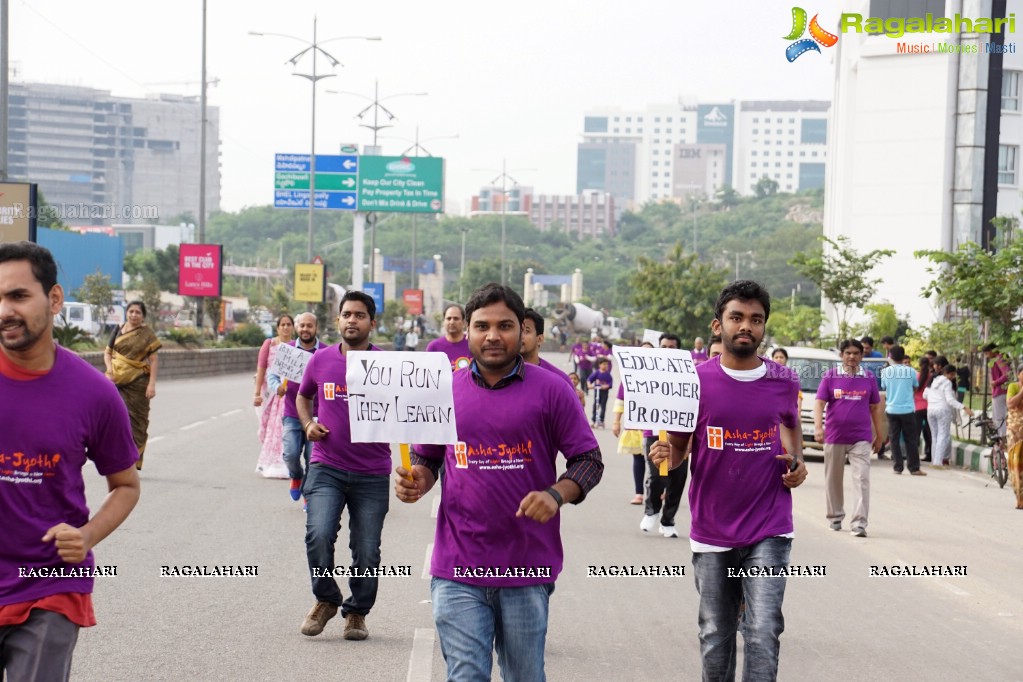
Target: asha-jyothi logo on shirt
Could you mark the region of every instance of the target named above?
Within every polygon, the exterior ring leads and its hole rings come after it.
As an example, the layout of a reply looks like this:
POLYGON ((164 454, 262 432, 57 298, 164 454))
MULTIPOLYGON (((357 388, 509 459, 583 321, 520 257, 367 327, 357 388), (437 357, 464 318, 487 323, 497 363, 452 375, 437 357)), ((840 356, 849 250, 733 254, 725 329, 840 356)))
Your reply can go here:
POLYGON ((792 31, 783 39, 796 41, 786 48, 785 54, 788 61, 793 62, 800 56, 809 51, 821 52, 819 45, 826 47, 833 47, 838 41, 838 36, 823 29, 818 22, 818 14, 814 16, 807 25, 807 12, 799 7, 792 7, 792 31), (807 30, 811 38, 801 38, 807 30))

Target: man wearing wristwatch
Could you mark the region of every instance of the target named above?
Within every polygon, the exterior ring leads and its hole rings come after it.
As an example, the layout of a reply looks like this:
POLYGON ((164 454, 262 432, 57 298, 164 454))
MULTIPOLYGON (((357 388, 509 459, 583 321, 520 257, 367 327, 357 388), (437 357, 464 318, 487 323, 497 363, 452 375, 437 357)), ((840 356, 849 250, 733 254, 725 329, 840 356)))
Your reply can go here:
POLYGON ((668 442, 654 442, 649 453, 655 465, 668 459, 670 468, 684 466, 686 450, 690 446, 690 535, 695 583, 699 596, 699 633, 703 680, 734 679, 736 670, 737 634, 741 602, 746 604, 742 627, 744 646, 743 680, 776 680, 783 627, 782 607, 793 532, 792 489, 802 484, 808 474, 802 459, 800 420, 796 399, 800 384, 794 371, 757 355, 771 310, 769 293, 756 282, 741 279, 726 287, 718 298, 711 330, 723 339, 723 354, 696 366, 700 381, 699 413, 693 433, 668 433, 668 442), (769 569, 770 578, 760 573, 769 569))
MULTIPOLYGON (((284 397, 282 448, 284 461, 287 467, 291 481, 289 493, 292 499, 296 501, 301 497, 305 473, 308 469, 311 445, 307 438, 296 408, 296 398, 298 394, 299 382, 283 380, 276 374, 268 373, 267 378, 268 389, 284 397)), ((314 353, 325 346, 317 337, 318 323, 316 316, 309 311, 295 317, 295 323, 297 338, 288 344, 310 353, 314 353)))
POLYGON ((446 467, 431 564, 433 613, 449 679, 490 679, 495 647, 503 680, 543 680, 549 597, 563 563, 559 512, 564 503, 578 504, 602 477, 601 453, 572 387, 552 372, 523 361, 520 352, 525 307, 520 297, 508 287, 492 283, 475 290, 466 306, 472 362, 468 371, 454 373, 453 394, 458 440, 454 445, 416 445, 411 456, 412 472, 398 466, 395 491, 399 500, 412 504, 433 487, 442 460, 446 467), (564 453, 568 469, 557 477, 558 451, 564 453))

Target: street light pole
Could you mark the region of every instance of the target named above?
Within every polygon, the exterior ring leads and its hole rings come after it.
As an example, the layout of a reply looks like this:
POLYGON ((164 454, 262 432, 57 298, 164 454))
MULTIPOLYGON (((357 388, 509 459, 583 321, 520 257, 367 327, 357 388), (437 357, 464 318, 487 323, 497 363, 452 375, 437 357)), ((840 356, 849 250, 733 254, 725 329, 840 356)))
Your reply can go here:
MULTIPOLYGON (((506 259, 506 209, 508 198, 506 182, 510 180, 514 187, 518 185, 518 182, 508 174, 506 167, 506 158, 502 158, 502 163, 501 174, 491 181, 490 185, 495 186, 500 179, 501 183, 501 192, 502 196, 501 213, 501 242, 500 246, 501 260, 501 285, 507 284, 506 259)), ((517 169, 520 170, 536 170, 534 169, 517 169)), ((486 170, 484 169, 473 169, 476 170, 486 170)))
MULTIPOLYGON (((206 156, 207 132, 207 74, 206 67, 207 1, 203 0, 202 5, 202 27, 201 68, 200 115, 200 158, 199 181, 198 243, 205 244, 206 156)), ((200 297, 196 299, 196 327, 202 335, 204 320, 204 299, 200 297)))
POLYGON ((377 147, 379 130, 393 126, 391 122, 398 117, 381 102, 398 97, 412 96, 416 97, 429 95, 427 92, 409 92, 392 94, 382 98, 379 95, 379 83, 375 79, 374 86, 374 96, 371 98, 360 93, 346 91, 326 90, 329 94, 351 95, 370 101, 369 105, 356 114, 356 118, 361 119, 369 110, 373 108, 373 125, 362 123, 358 126, 367 128, 373 131, 373 146, 377 147), (381 109, 388 116, 387 123, 380 126, 378 116, 381 109))
POLYGON ((337 74, 317 74, 317 54, 319 53, 326 57, 332 68, 341 65, 339 60, 322 48, 323 44, 337 40, 356 40, 379 41, 381 37, 353 36, 340 36, 321 41, 317 40, 317 19, 314 15, 312 42, 287 34, 249 31, 250 35, 284 37, 304 43, 306 47, 288 60, 294 67, 307 52, 312 52, 312 74, 296 73, 292 74, 309 80, 311 85, 311 136, 310 155, 308 233, 307 255, 308 263, 313 259, 313 245, 315 198, 315 179, 316 163, 315 152, 316 130, 316 87, 319 80, 335 76, 337 74))

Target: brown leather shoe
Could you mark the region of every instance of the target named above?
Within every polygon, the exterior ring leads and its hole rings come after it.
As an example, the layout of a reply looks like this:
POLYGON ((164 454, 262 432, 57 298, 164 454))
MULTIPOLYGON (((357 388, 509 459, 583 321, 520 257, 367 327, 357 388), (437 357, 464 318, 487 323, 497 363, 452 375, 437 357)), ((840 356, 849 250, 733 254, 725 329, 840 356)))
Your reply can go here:
POLYGON ((917 470, 915 471, 911 471, 910 474, 914 476, 925 476, 928 474, 922 470, 917 470))
POLYGON ((322 632, 327 622, 336 615, 338 609, 337 605, 326 602, 318 601, 307 615, 301 627, 301 634, 308 636, 316 636, 322 632))
POLYGON ((346 623, 343 635, 344 639, 349 640, 365 640, 368 636, 368 630, 366 626, 364 616, 356 613, 350 613, 346 618, 346 623))

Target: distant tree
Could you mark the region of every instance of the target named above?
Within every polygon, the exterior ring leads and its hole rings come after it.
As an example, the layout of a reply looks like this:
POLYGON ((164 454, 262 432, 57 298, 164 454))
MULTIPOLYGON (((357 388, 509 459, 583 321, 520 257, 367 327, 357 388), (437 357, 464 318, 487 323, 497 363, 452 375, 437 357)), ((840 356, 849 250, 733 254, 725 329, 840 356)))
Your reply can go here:
POLYGON ((849 338, 849 329, 847 318, 850 308, 861 308, 869 302, 881 278, 870 278, 869 274, 880 258, 892 255, 895 251, 887 249, 876 249, 862 255, 850 246, 848 237, 840 236, 836 240, 820 237, 826 248, 809 253, 799 252, 789 261, 805 277, 816 284, 822 294, 832 305, 835 310, 839 326, 839 338, 849 338))
POLYGON ((290 299, 284 285, 276 284, 271 293, 270 311, 274 314, 275 319, 281 315, 288 312, 290 307, 290 299))
POLYGON ((69 226, 62 221, 61 217, 62 212, 56 207, 50 204, 45 198, 41 190, 37 190, 37 227, 66 231, 70 230, 69 226))
POLYGON ((897 339, 901 338, 909 328, 908 321, 899 317, 893 304, 886 301, 878 303, 869 303, 864 306, 864 310, 867 314, 866 323, 859 330, 860 335, 869 335, 876 339, 886 336, 891 336, 897 339))
POLYGON ((727 209, 737 206, 740 202, 740 197, 737 191, 729 185, 725 185, 716 191, 716 199, 721 205, 723 207, 727 209))
POLYGON ((942 303, 953 304, 976 313, 982 322, 988 325, 990 333, 989 341, 996 343, 1002 351, 1014 356, 1023 355, 1023 328, 1018 320, 1023 303, 1023 240, 1017 239, 993 253, 972 242, 964 243, 956 252, 932 251, 916 251, 916 257, 929 259, 932 263, 926 270, 935 278, 922 290, 925 297, 935 296, 942 303))
POLYGON ((760 178, 755 184, 753 188, 755 194, 758 198, 762 198, 772 196, 778 192, 779 187, 779 183, 765 175, 760 178))
MULTIPOLYGON (((206 318, 213 332, 213 338, 217 338, 221 317, 222 298, 210 296, 203 298, 203 305, 206 318)), ((203 330, 199 330, 200 334, 204 334, 203 330)))
POLYGON ((501 278, 500 273, 500 258, 482 258, 466 264, 465 272, 463 275, 463 289, 466 293, 467 298, 472 291, 481 286, 490 282, 500 282, 501 278))
POLYGON ((821 336, 821 327, 824 321, 824 315, 818 306, 798 305, 794 307, 780 306, 772 311, 767 326, 767 331, 776 345, 805 345, 812 346, 819 343, 821 336))
POLYGON ((107 309, 113 304, 113 287, 109 276, 98 271, 85 277, 81 287, 74 292, 74 296, 80 301, 89 304, 93 312, 93 319, 97 321, 102 325, 102 321, 106 318, 107 309))
POLYGON ((699 261, 696 255, 685 251, 680 243, 661 261, 641 256, 637 261, 637 269, 629 279, 632 302, 639 311, 639 316, 647 328, 678 334, 683 338, 691 339, 696 336, 707 336, 714 316, 714 304, 721 290, 728 282, 728 270, 719 268, 709 263, 699 261))
POLYGON ((142 280, 141 289, 141 299, 145 305, 148 313, 149 324, 155 328, 159 325, 160 319, 160 310, 162 301, 160 288, 155 277, 147 277, 142 280))

